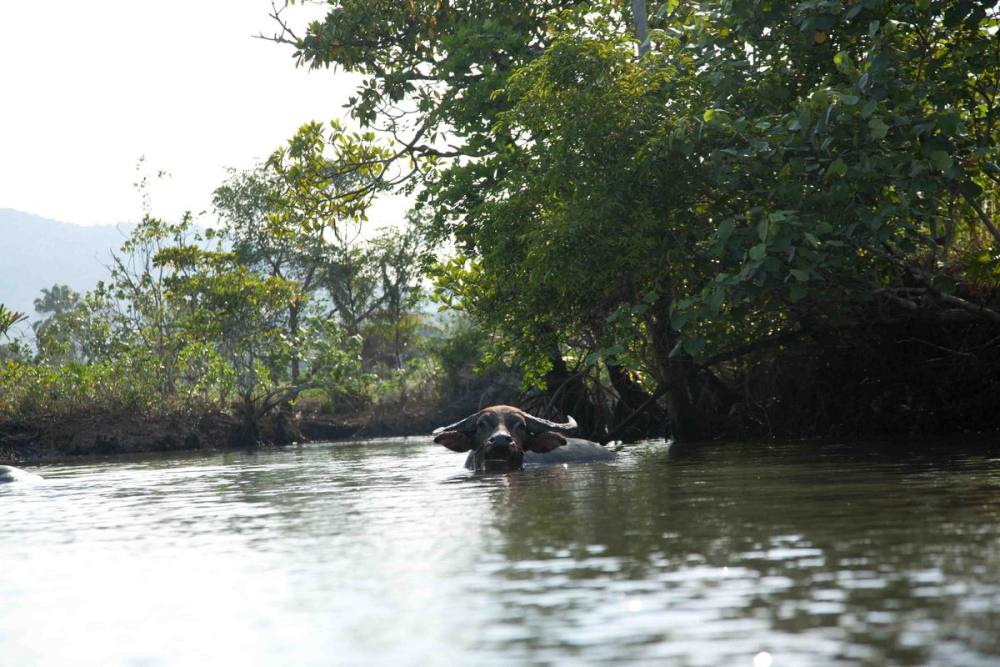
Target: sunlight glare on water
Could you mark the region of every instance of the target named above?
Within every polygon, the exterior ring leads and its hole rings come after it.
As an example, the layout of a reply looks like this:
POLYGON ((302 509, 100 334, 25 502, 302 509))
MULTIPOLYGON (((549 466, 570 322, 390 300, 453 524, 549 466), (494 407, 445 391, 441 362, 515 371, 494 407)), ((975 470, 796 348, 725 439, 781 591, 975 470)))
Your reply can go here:
POLYGON ((995 665, 1000 657, 1000 471, 987 450, 954 448, 937 452, 795 445, 716 444, 681 449, 654 442, 630 448, 613 464, 540 466, 509 474, 475 474, 462 470, 462 458, 421 438, 311 445, 287 450, 100 462, 33 469, 47 478, 42 485, 0 488, 0 562, 4 575, 0 622, 0 663, 7 665, 96 665, 563 664, 645 662, 680 665, 925 664, 995 665))

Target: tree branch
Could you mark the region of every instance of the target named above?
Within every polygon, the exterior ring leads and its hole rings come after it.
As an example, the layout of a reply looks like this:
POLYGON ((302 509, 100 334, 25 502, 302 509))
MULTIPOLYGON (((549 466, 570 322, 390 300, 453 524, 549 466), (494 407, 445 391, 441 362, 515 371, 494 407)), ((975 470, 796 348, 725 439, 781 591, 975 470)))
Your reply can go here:
POLYGON ((616 435, 620 433, 660 398, 664 396, 669 389, 669 384, 665 383, 658 386, 655 392, 637 408, 624 420, 614 427, 606 436, 606 441, 614 440, 616 435))
POLYGON ((285 401, 293 399, 300 393, 305 390, 319 387, 318 383, 308 382, 302 384, 277 387, 268 391, 261 397, 259 407, 255 409, 254 416, 258 419, 276 406, 285 401))
POLYGON ((1000 245, 1000 230, 994 225, 980 205, 973 198, 966 194, 962 193, 963 198, 976 213, 980 220, 993 236, 998 245, 1000 245))

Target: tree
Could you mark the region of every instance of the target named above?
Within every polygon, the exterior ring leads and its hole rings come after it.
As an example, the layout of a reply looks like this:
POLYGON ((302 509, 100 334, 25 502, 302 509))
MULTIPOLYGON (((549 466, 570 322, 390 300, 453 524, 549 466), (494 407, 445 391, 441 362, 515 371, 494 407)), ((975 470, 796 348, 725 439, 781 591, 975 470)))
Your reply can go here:
POLYGON ((178 389, 181 356, 187 344, 183 331, 183 322, 190 312, 189 304, 170 298, 166 282, 171 276, 171 266, 156 259, 165 249, 182 248, 192 253, 210 241, 195 227, 190 214, 185 214, 179 222, 171 223, 154 217, 147 213, 125 241, 119 251, 112 254, 111 279, 106 283, 100 283, 88 299, 97 320, 92 344, 99 358, 110 358, 122 354, 139 354, 150 357, 161 394, 174 397, 178 389))
POLYGON ((45 317, 33 323, 40 356, 49 360, 61 359, 74 360, 80 359, 82 352, 80 341, 76 340, 74 334, 76 327, 74 320, 83 304, 80 295, 67 286, 55 284, 50 288, 43 288, 41 296, 34 300, 35 312, 45 317))
POLYGON ((395 369, 400 370, 404 369, 405 353, 413 328, 420 322, 413 312, 423 295, 420 282, 427 269, 427 256, 421 231, 413 225, 404 230, 391 227, 374 239, 371 245, 371 253, 380 278, 381 307, 375 323, 376 327, 386 332, 395 369))
POLYGON ((16 311, 12 311, 8 309, 2 304, 0 304, 0 336, 7 336, 11 328, 20 322, 24 321, 28 318, 23 314, 16 311))
MULTIPOLYGON (((34 310, 41 315, 56 316, 63 315, 73 310, 80 302, 80 295, 66 285, 55 284, 50 288, 43 288, 41 297, 34 299, 34 310)), ((42 322, 38 322, 35 327, 42 326, 42 322)))
MULTIPOLYGON (((440 297, 467 309, 517 353, 536 382, 565 359, 577 374, 604 365, 621 395, 637 384, 665 402, 674 435, 688 438, 716 434, 725 415, 750 414, 768 429, 767 406, 807 401, 766 378, 790 377, 768 369, 797 344, 797 359, 836 354, 837 339, 893 341, 892 326, 900 320, 926 327, 925 343, 979 359, 984 370, 995 367, 997 255, 999 41, 996 37, 997 8, 964 0, 783 3, 707 0, 662 4, 650 19, 650 51, 637 61, 632 20, 620 3, 533 3, 523 17, 512 16, 524 3, 333 3, 325 21, 312 24, 302 38, 284 33, 310 67, 337 64, 366 76, 351 111, 362 123, 412 124, 397 153, 422 159, 422 201, 433 211, 436 239, 454 238, 459 255, 438 270, 440 297), (432 137, 447 128, 450 147, 443 151, 432 137)), ((857 383, 873 371, 857 366, 857 383)))
MULTIPOLYGON (((559 25, 581 21, 596 5, 578 0, 484 3, 470 2, 448 3, 425 0, 403 4, 385 3, 335 2, 324 20, 312 23, 300 37, 277 11, 274 16, 281 26, 274 40, 293 45, 300 62, 314 68, 337 65, 364 75, 364 82, 351 101, 351 116, 366 126, 385 128, 396 138, 397 150, 387 156, 383 184, 416 187, 414 178, 424 186, 419 197, 438 215, 436 242, 481 201, 477 194, 503 174, 481 167, 483 159, 512 150, 515 138, 497 130, 496 122, 507 107, 507 99, 495 94, 513 71, 537 58, 550 44, 559 25)), ((558 344, 545 346, 558 356, 558 344)), ((596 3, 600 8, 613 6, 609 3, 596 3)))
MULTIPOLYGON (((324 260, 326 242, 324 238, 325 224, 305 224, 305 220, 297 219, 294 225, 283 224, 287 219, 281 219, 277 213, 283 206, 281 183, 273 172, 264 165, 249 171, 232 173, 228 182, 214 192, 215 210, 225 225, 225 232, 233 244, 233 250, 239 262, 256 272, 291 281, 297 285, 299 297, 291 299, 288 304, 284 323, 290 341, 299 341, 301 314, 315 288, 316 277, 324 260)), ((289 362, 292 383, 298 383, 300 372, 300 357, 293 351, 289 362)))
POLYGON ((549 0, 528 3, 421 0, 404 3, 339 0, 332 3, 325 19, 310 23, 301 37, 278 10, 273 15, 280 29, 271 39, 293 47, 299 63, 315 69, 336 65, 365 76, 363 82, 350 101, 350 116, 366 127, 382 126, 397 139, 398 149, 384 156, 385 164, 394 163, 397 169, 387 169, 381 173, 383 185, 400 184, 440 160, 489 153, 502 146, 490 128, 504 104, 493 98, 493 92, 501 87, 509 74, 541 53, 552 39, 551 27, 566 13, 589 11, 591 3, 575 0, 549 0))
POLYGON ((289 303, 299 297, 296 283, 272 276, 259 276, 238 261, 234 253, 217 248, 206 250, 193 245, 161 248, 154 259, 156 265, 171 268, 165 282, 169 300, 184 302, 187 316, 179 323, 188 346, 202 344, 214 349, 233 372, 237 394, 240 400, 240 428, 235 438, 236 445, 255 446, 260 440, 258 425, 261 418, 281 403, 295 397, 304 387, 281 385, 270 373, 270 361, 276 357, 283 358, 289 354, 288 347, 295 344, 282 336, 274 325, 289 303))
MULTIPOLYGON (((289 302, 284 324, 291 341, 299 341, 303 310, 322 283, 329 286, 337 282, 330 277, 347 267, 349 275, 344 279, 349 295, 353 296, 350 269, 355 258, 354 244, 373 192, 359 193, 359 184, 377 179, 381 172, 380 160, 386 151, 375 143, 373 134, 350 134, 337 123, 330 124, 329 129, 317 123, 309 123, 302 126, 285 147, 276 151, 266 163, 250 171, 232 173, 228 182, 215 191, 214 204, 239 262, 258 272, 296 283, 298 296, 289 302)), ((298 384, 300 377, 300 358, 293 353, 290 360, 291 383, 298 384)))

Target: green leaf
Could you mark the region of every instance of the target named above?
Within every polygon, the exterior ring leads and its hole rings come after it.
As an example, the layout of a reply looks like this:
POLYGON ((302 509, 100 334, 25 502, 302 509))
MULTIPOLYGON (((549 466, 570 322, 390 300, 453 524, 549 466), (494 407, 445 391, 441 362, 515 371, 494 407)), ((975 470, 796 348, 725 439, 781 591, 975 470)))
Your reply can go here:
POLYGON ((762 243, 766 243, 769 229, 769 221, 766 217, 758 222, 756 229, 758 237, 762 243))
POLYGON ((842 177, 846 174, 848 169, 846 164, 843 159, 837 157, 829 166, 826 172, 826 176, 835 176, 842 177))
POLYGON ((940 171, 945 172, 953 166, 953 161, 950 155, 945 150, 936 150, 931 155, 931 163, 940 171))
POLYGON ((871 118, 868 123, 870 134, 873 139, 877 141, 883 140, 887 135, 890 128, 880 117, 871 118))
POLYGON ((712 295, 707 299, 707 304, 713 315, 718 315, 725 297, 725 293, 723 289, 717 287, 712 291, 712 295))
POLYGON ((720 222, 717 232, 718 239, 722 242, 727 241, 731 235, 735 227, 735 222, 732 218, 728 218, 720 222))
POLYGON ((844 51, 840 51, 834 57, 834 63, 839 72, 846 74, 850 74, 855 71, 855 67, 853 61, 848 53, 844 51))
POLYGON ((671 313, 670 320, 672 329, 680 332, 688 321, 688 316, 684 311, 676 310, 671 313))
POLYGON ((836 97, 845 104, 849 106, 853 106, 857 104, 860 98, 857 96, 852 94, 848 94, 838 93, 836 97))
POLYGON ((969 180, 964 180, 959 184, 959 189, 962 194, 974 199, 982 195, 983 191, 983 188, 973 181, 969 180))
POLYGON ((699 355, 705 349, 705 340, 699 337, 692 338, 686 338, 683 342, 683 349, 689 354, 693 356, 699 355))
POLYGON ((725 123, 729 121, 729 113, 722 109, 712 108, 714 109, 709 109, 704 112, 703 117, 704 122, 708 124, 719 123, 725 123))
POLYGON ((751 260, 758 261, 762 259, 766 256, 766 245, 763 243, 753 246, 749 251, 749 256, 751 260))
POLYGON ((604 350, 604 356, 609 357, 618 356, 623 354, 627 351, 622 345, 613 345, 604 350))

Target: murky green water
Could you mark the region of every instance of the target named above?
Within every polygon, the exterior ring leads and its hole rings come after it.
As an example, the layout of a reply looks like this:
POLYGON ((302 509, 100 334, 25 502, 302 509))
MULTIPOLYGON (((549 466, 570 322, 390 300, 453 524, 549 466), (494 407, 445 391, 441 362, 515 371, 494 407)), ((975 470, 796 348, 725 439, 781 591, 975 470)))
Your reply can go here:
POLYGON ((0 490, 0 665, 205 665, 602 664, 755 665, 897 664, 1000 665, 1000 452, 986 447, 878 454, 871 448, 717 445, 687 450, 651 443, 629 450, 612 464, 536 468, 510 474, 477 475, 461 470, 462 457, 422 440, 316 445, 295 450, 49 467, 45 484, 0 490))

